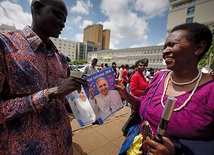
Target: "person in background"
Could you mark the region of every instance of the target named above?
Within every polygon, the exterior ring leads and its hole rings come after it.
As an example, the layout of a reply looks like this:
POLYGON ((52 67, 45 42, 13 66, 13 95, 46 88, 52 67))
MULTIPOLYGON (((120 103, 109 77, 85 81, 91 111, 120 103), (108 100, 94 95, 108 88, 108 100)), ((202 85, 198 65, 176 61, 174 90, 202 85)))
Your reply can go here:
POLYGON ((124 69, 124 65, 121 65, 119 69, 119 74, 118 79, 121 80, 122 80, 122 73, 124 69))
POLYGON ((81 85, 87 86, 87 81, 83 79, 69 76, 69 69, 66 56, 65 56, 60 52, 49 38, 50 37, 58 38, 65 25, 67 14, 67 9, 65 3, 61 0, 32 0, 31 4, 32 22, 31 26, 27 26, 22 30, 4 31, 0 32, 0 97, 0 138, 0 154, 3 155, 28 154, 56 154, 71 155, 73 154, 72 143, 72 132, 70 124, 64 104, 66 100, 65 96, 75 90, 81 90, 81 85))
POLYGON ((109 67, 107 63, 105 63, 104 67, 107 68, 109 67))
MULTIPOLYGON (((127 92, 131 93, 130 90, 130 82, 131 78, 135 72, 135 65, 132 65, 129 69, 127 75, 128 81, 126 87, 127 92)), ((129 106, 127 100, 125 104, 127 106, 129 106)))
POLYGON ((112 62, 112 68, 114 71, 114 77, 117 79, 119 75, 119 70, 116 65, 116 62, 112 62))
POLYGON ((104 65, 105 64, 101 63, 100 68, 100 70, 104 69, 104 65))
MULTIPOLYGON (((162 144, 153 140, 148 137, 144 137, 143 141, 148 146, 149 154, 170 155, 178 154, 189 155, 214 154, 213 142, 214 138, 214 92, 214 79, 211 75, 202 73, 201 69, 198 68, 198 63, 205 54, 206 54, 210 47, 212 42, 212 34, 210 29, 205 25, 197 23, 186 23, 175 27, 171 30, 166 39, 162 56, 165 61, 168 70, 156 72, 152 81, 144 92, 143 96, 138 98, 128 93, 121 82, 117 81, 115 87, 119 90, 121 97, 125 98, 134 108, 137 112, 139 110, 141 116, 149 99, 150 103, 148 106, 144 115, 144 120, 148 120, 155 136, 157 133, 157 128, 160 122, 161 118, 168 96, 175 97, 177 100, 173 112, 166 131, 164 135, 168 140, 164 138, 162 144), (156 89, 156 85, 160 80, 160 85, 156 89), (155 90, 155 95, 151 99, 151 95, 155 90)), ((145 148, 143 153, 146 153, 145 148)))
POLYGON ((147 58, 143 58, 142 61, 145 66, 145 69, 143 70, 143 74, 146 78, 149 73, 147 73, 146 67, 148 67, 148 64, 149 62, 147 58))
POLYGON ((146 69, 148 72, 148 76, 147 74, 146 78, 149 83, 152 81, 154 74, 154 69, 152 68, 148 68, 146 69))
POLYGON ((122 72, 122 82, 126 88, 126 86, 128 81, 127 73, 128 73, 129 66, 130 65, 126 64, 123 71, 122 72))
POLYGON ((135 65, 136 70, 135 72, 132 76, 130 80, 130 90, 132 95, 133 93, 133 95, 138 97, 142 96, 144 91, 148 85, 148 81, 146 79, 143 74, 143 70, 144 72, 146 65, 147 67, 147 63, 145 63, 145 59, 142 59, 137 61, 136 60, 135 65))
POLYGON ((87 76, 94 73, 98 72, 97 68, 95 66, 97 65, 98 59, 97 58, 93 58, 91 62, 91 64, 87 65, 85 68, 83 73, 83 77, 86 76, 87 76))

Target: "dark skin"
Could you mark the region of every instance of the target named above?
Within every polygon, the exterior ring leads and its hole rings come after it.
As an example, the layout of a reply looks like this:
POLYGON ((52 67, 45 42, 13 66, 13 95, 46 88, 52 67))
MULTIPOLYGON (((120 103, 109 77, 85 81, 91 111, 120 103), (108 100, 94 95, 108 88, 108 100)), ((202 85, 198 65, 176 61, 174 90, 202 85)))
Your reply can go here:
MULTIPOLYGON (((58 38, 62 30, 65 26, 66 19, 68 12, 67 14, 67 9, 63 1, 61 0, 33 0, 32 3, 31 7, 32 15, 32 22, 31 27, 34 32, 38 35, 45 44, 49 42, 49 37, 53 37, 58 38)), ((63 81, 63 83, 55 87, 51 88, 48 89, 48 95, 49 99, 63 97, 72 92, 76 90, 81 90, 81 85, 85 86, 89 85, 87 81, 83 79, 70 76, 71 77, 69 77, 63 81)))
MULTIPOLYGON (((197 64, 198 66, 198 58, 204 50, 206 46, 205 40, 198 43, 193 43, 188 40, 188 32, 184 30, 176 30, 178 31, 171 32, 166 39, 164 47, 164 52, 163 50, 162 55, 165 60, 166 65, 169 70, 173 71, 172 74, 173 79, 178 82, 186 82, 190 81, 196 77, 198 73, 197 64)), ((164 138, 163 144, 156 142, 148 137, 146 137, 145 144, 147 144, 149 151, 151 155, 174 155, 175 153, 174 147, 172 143, 164 138)), ((195 82, 191 84, 182 86, 173 84, 171 81, 169 81, 166 93, 168 96, 172 96, 177 97, 175 96, 181 95, 192 90, 195 86, 195 82)), ((127 92, 121 81, 117 80, 115 86, 118 89, 121 96, 123 98, 133 105, 134 108, 139 109, 138 105, 140 105, 136 98, 127 92)), ((211 80, 213 78, 207 74, 203 74, 203 75, 199 83, 199 86, 211 80)), ((166 86, 166 80, 165 83, 166 86)))
POLYGON ((37 33, 37 35, 41 38, 44 43, 47 43, 49 39, 49 37, 53 37, 58 38, 62 30, 65 26, 66 19, 67 15, 67 9, 63 1, 61 0, 33 0, 31 7, 32 9, 32 18, 33 18, 31 26, 32 30, 37 33))

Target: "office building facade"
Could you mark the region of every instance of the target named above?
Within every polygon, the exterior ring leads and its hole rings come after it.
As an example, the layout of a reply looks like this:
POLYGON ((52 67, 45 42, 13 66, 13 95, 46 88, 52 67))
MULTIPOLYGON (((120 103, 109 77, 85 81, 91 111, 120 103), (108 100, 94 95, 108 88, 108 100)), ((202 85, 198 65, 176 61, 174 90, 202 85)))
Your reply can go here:
POLYGON ((195 22, 202 23, 206 25, 211 29, 213 29, 214 23, 214 0, 169 0, 170 4, 170 8, 168 14, 167 29, 166 27, 167 32, 171 32, 170 31, 174 26, 185 23, 190 23, 195 22))
POLYGON ((129 64, 130 66, 135 64, 136 61, 140 59, 147 58, 149 61, 149 65, 147 66, 158 70, 166 68, 165 65, 165 63, 162 57, 163 45, 158 45, 160 46, 151 46, 134 48, 120 49, 114 50, 108 49, 110 50, 104 50, 96 52, 92 52, 88 53, 88 62, 90 62, 93 58, 97 58, 98 60, 98 65, 102 64, 101 63, 105 64, 106 62, 110 67, 113 61, 117 63, 117 66, 121 66, 123 64, 129 64))
POLYGON ((72 41, 59 38, 51 38, 53 37, 50 38, 57 48, 59 50, 65 55, 71 59, 71 61, 76 60, 77 57, 76 52, 77 54, 76 50, 77 52, 76 46, 76 42, 74 42, 72 41))
POLYGON ((4 24, 1 24, 0 26, 0 30, 15 30, 16 29, 15 26, 16 25, 12 26, 4 24))
POLYGON ((110 39, 110 30, 107 29, 103 30, 103 25, 101 24, 93 24, 95 25, 90 25, 85 28, 84 27, 83 42, 89 42, 94 44, 97 45, 101 46, 101 50, 109 49, 110 39))
POLYGON ((94 44, 94 43, 87 42, 81 43, 83 42, 77 42, 76 45, 77 51, 76 55, 77 55, 76 59, 79 60, 83 60, 87 59, 87 54, 91 52, 99 51, 101 50, 101 46, 99 45, 94 44))

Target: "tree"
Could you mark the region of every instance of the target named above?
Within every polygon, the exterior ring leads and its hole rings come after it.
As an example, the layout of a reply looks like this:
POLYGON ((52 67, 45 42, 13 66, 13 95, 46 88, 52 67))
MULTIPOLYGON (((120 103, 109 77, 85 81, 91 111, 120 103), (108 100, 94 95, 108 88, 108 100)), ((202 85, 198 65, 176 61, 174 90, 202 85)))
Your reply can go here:
POLYGON ((73 60, 71 63, 71 64, 76 65, 83 64, 87 63, 87 60, 83 59, 84 60, 73 60))
MULTIPOLYGON (((212 71, 213 70, 214 72, 214 41, 214 37, 213 37, 211 46, 209 50, 199 62, 199 67, 202 68, 204 67, 209 68, 210 67, 209 72, 210 71, 212 71), (210 66, 209 65, 209 60, 210 62, 210 66)), ((213 33, 214 35, 214 31, 213 29, 213 33)))

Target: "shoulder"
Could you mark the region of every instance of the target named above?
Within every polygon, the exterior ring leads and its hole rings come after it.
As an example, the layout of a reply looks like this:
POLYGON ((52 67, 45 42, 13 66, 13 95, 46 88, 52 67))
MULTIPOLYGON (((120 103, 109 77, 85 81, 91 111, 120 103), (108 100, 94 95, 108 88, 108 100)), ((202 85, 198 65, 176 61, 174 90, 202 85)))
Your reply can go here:
POLYGON ((203 87, 201 88, 206 87, 208 87, 205 89, 210 88, 207 90, 212 91, 214 90, 214 76, 212 76, 207 74, 203 74, 203 76, 199 85, 199 87, 203 87))
POLYGON ((109 90, 110 93, 117 93, 119 91, 117 90, 112 89, 114 90, 109 90))
POLYGON ((141 76, 137 70, 136 72, 133 72, 135 73, 131 76, 134 77, 136 77, 134 78, 141 76))
POLYGON ((2 30, 4 31, 0 31, 0 39, 3 40, 11 40, 13 35, 13 38, 16 38, 17 36, 21 36, 22 32, 23 34, 22 30, 9 30, 11 31, 7 30, 2 30))
POLYGON ((120 97, 118 90, 109 90, 109 94, 114 97, 117 98, 119 96, 120 97))
POLYGON ((101 97, 101 93, 100 93, 94 97, 96 98, 94 99, 97 99, 101 97))
POLYGON ((85 68, 85 70, 89 68, 89 65, 86 65, 85 68))
POLYGON ((164 74, 165 76, 171 71, 169 70, 163 70, 156 72, 154 75, 153 80, 155 80, 160 79, 164 74))

